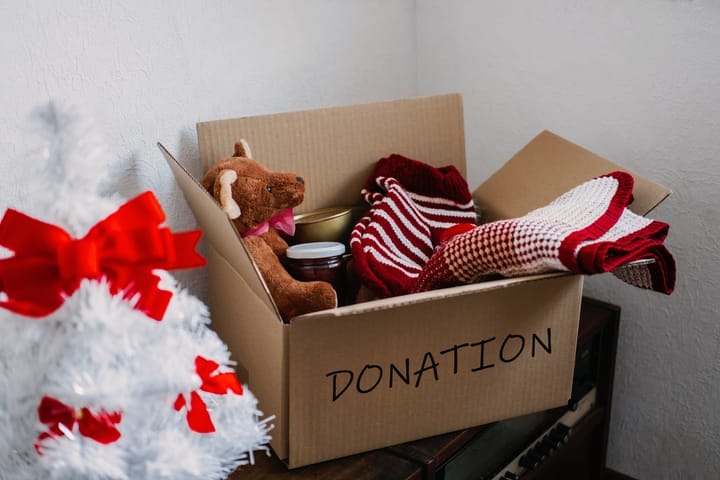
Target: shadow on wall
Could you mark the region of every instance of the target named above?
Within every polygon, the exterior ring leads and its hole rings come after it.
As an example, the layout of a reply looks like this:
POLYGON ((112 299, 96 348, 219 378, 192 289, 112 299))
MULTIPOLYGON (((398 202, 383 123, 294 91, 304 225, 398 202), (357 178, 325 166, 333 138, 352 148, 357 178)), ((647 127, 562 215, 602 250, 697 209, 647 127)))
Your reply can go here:
MULTIPOLYGON (((195 135, 186 129, 179 133, 177 158, 180 162, 196 179, 200 179, 204 172, 201 171, 197 141, 195 135)), ((208 279, 206 267, 174 272, 174 277, 191 293, 208 305, 208 279)), ((168 193, 170 198, 168 203, 183 211, 175 211, 176 216, 192 221, 192 225, 183 225, 183 229, 199 228, 182 192, 167 166, 167 174, 172 180, 168 193)), ((207 259, 207 244, 204 234, 196 249, 207 259)), ((164 164, 159 152, 157 152, 157 158, 164 164)))
MULTIPOLYGON (((199 228, 194 216, 171 172, 153 141, 144 151, 134 150, 118 160, 118 171, 113 175, 113 179, 107 187, 108 191, 117 193, 125 198, 131 198, 144 191, 152 190, 161 204, 166 215, 166 225, 177 231, 185 231, 199 228)), ((187 128, 179 133, 178 141, 172 152, 184 167, 198 180, 202 175, 199 159, 199 153, 194 128, 187 128)), ((194 269, 173 271, 172 276, 193 295, 207 304, 208 300, 207 272, 206 268, 192 268, 194 269)), ((207 245, 203 234, 197 248, 198 253, 207 258, 207 245)), ((164 139, 158 139, 161 143, 165 143, 164 139)))
POLYGON ((194 132, 194 128, 192 133, 186 129, 180 132, 178 143, 179 152, 178 150, 176 157, 196 179, 200 179, 204 172, 201 171, 199 156, 199 148, 197 142, 197 138, 194 132))
POLYGON ((128 199, 144 189, 141 184, 138 164, 139 160, 139 156, 137 152, 133 151, 118 163, 121 165, 126 165, 127 167, 118 172, 117 180, 113 183, 109 183, 106 188, 110 192, 116 192, 128 199))

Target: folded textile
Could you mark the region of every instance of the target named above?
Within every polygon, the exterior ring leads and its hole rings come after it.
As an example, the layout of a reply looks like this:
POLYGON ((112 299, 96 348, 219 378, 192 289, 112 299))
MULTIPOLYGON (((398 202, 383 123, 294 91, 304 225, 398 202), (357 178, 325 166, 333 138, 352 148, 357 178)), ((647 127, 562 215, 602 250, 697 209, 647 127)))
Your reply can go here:
POLYGON ((452 166, 437 168, 397 154, 378 160, 361 193, 371 209, 358 222, 351 232, 350 243, 355 269, 362 282, 378 297, 387 297, 409 293, 416 283, 416 279, 439 243, 440 235, 448 228, 457 224, 476 224, 474 204, 466 182, 458 170, 452 166))
POLYGON ((674 290, 676 272, 674 259, 663 243, 669 229, 668 224, 639 216, 626 208, 632 200, 633 177, 625 172, 612 172, 579 185, 544 207, 535 210, 520 218, 491 222, 454 235, 448 235, 423 268, 411 291, 417 292, 477 281, 492 275, 515 276, 553 271, 566 271, 585 274, 612 272, 620 279, 633 285, 669 294, 674 290))

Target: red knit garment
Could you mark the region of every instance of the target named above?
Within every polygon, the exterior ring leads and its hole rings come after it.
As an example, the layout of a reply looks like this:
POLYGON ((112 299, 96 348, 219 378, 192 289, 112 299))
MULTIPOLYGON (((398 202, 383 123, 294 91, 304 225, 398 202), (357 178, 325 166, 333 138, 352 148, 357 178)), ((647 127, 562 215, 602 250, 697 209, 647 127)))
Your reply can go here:
POLYGON ((515 276, 554 271, 566 271, 585 274, 614 272, 617 277, 630 284, 668 294, 674 290, 676 272, 674 259, 663 243, 668 233, 668 224, 638 216, 626 208, 632 200, 633 177, 625 172, 612 172, 579 185, 547 205, 519 218, 488 223, 450 237, 435 252, 418 277, 412 291, 423 291, 482 280, 494 275, 515 276))
POLYGON ((377 296, 382 298, 409 293, 416 283, 417 278, 439 243, 440 235, 448 228, 457 224, 476 224, 474 205, 466 182, 458 170, 452 166, 437 168, 415 160, 394 154, 378 161, 361 194, 371 206, 367 214, 357 222, 351 234, 350 245, 356 271, 362 282, 377 296))

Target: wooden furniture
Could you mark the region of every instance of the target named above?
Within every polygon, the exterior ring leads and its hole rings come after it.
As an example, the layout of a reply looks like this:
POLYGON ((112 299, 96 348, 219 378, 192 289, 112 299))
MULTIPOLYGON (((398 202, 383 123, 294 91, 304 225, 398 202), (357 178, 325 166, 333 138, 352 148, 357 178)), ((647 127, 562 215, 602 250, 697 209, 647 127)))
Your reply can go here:
MULTIPOLYGON (((567 439, 536 467, 521 476, 522 480, 536 480, 569 478, 576 479, 599 479, 604 477, 609 421, 610 417, 615 358, 620 311, 619 307, 585 297, 582 303, 576 364, 576 375, 573 390, 580 389, 588 382, 588 371, 596 391, 596 404, 572 429, 567 439)), ((292 470, 288 470, 277 458, 259 453, 255 458, 255 465, 243 467, 232 474, 229 480, 276 479, 321 479, 346 480, 394 479, 417 480, 427 479, 448 480, 455 478, 485 478, 472 471, 473 463, 480 458, 473 448, 489 426, 481 426, 463 430, 292 470)))

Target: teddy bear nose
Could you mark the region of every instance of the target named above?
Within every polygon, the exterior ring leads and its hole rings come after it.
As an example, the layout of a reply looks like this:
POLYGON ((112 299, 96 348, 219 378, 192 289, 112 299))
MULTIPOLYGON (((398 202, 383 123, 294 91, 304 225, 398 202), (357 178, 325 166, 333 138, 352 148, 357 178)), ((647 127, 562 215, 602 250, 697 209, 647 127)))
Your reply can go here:
POLYGON ((304 184, 304 179, 300 176, 296 176, 297 183, 298 181, 300 184, 304 184))

